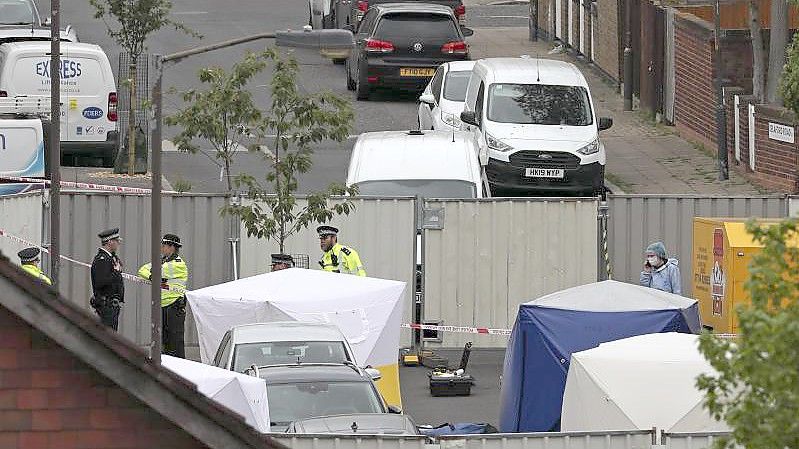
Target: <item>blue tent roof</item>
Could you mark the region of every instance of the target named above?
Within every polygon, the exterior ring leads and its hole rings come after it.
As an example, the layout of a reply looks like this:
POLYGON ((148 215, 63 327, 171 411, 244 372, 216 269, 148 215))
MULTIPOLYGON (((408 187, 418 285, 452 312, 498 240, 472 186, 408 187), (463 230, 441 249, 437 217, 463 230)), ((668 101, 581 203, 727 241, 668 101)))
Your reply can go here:
POLYGON ((505 355, 500 407, 500 432, 515 432, 557 431, 560 427, 561 408, 567 373, 571 354, 596 347, 601 343, 644 334, 663 332, 699 333, 700 329, 698 303, 694 300, 652 289, 614 281, 603 281, 561 291, 521 305, 505 355))

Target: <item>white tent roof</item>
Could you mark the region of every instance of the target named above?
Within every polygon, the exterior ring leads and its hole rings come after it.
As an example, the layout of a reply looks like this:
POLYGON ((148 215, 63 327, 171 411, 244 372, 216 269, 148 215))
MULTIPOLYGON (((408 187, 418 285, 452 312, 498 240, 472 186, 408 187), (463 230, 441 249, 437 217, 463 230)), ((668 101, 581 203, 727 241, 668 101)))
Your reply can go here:
POLYGON ((268 433, 270 429, 266 384, 262 379, 226 370, 205 364, 165 355, 162 358, 162 365, 172 371, 196 385, 199 392, 223 405, 242 416, 247 423, 262 433, 268 433))
POLYGON ((359 363, 378 366, 396 363, 403 309, 401 300, 405 287, 405 282, 332 273, 319 270, 293 268, 259 275, 187 292, 187 297, 197 324, 201 356, 203 363, 211 362, 225 332, 237 325, 263 322, 286 321, 320 322, 336 324, 348 340, 359 363))
POLYGON ((556 292, 526 303, 528 305, 561 309, 594 312, 615 312, 678 309, 684 309, 693 305, 697 301, 674 294, 632 284, 611 280, 608 280, 579 286, 556 292))
POLYGON ((677 333, 657 333, 633 337, 602 344, 596 348, 572 354, 564 395, 561 423, 562 431, 627 430, 647 430, 654 427, 670 432, 730 431, 726 423, 715 421, 703 407, 704 394, 696 388, 696 378, 701 374, 715 374, 714 370, 699 351, 697 335, 677 333))

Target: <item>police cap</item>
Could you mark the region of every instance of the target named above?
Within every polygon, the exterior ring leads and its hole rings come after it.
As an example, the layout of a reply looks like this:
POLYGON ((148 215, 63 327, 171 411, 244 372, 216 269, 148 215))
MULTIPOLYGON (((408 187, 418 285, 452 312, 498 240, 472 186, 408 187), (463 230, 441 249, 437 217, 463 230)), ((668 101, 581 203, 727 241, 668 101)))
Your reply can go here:
POLYGON ((183 247, 182 246, 180 239, 177 235, 171 234, 165 234, 162 239, 162 244, 169 245, 170 245, 177 248, 183 247))
POLYGON ((33 262, 40 258, 39 257, 41 250, 36 247, 30 247, 22 250, 17 253, 19 257, 22 264, 33 262))
POLYGON ((284 263, 286 264, 293 265, 293 259, 290 255, 284 254, 271 254, 271 263, 274 264, 279 264, 284 263))
POLYGON ((327 225, 323 225, 318 227, 317 228, 317 232, 320 238, 322 238, 329 235, 336 236, 339 232, 338 228, 331 226, 327 225))
POLYGON ((117 239, 121 241, 122 240, 119 233, 119 228, 114 228, 99 232, 98 236, 103 244, 111 240, 117 239))

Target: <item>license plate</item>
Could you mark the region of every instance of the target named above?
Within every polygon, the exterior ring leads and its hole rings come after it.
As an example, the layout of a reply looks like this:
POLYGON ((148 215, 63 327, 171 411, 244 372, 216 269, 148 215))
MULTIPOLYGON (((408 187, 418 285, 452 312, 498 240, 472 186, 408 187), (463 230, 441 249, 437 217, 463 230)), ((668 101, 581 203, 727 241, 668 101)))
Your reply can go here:
POLYGON ((548 178, 564 178, 565 174, 565 169, 555 169, 533 168, 525 168, 525 177, 548 178))
POLYGON ((435 69, 429 68, 400 68, 400 76, 407 77, 432 77, 435 73, 435 69))

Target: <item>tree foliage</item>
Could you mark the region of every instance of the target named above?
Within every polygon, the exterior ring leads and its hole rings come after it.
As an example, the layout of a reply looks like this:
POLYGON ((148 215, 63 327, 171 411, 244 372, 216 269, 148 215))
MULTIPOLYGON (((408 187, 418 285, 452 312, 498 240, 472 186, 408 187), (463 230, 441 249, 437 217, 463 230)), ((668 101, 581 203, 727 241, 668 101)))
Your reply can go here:
POLYGON ((715 418, 726 420, 733 430, 731 437, 720 442, 721 447, 737 444, 749 449, 799 448, 799 270, 799 251, 793 244, 799 237, 799 225, 796 220, 788 220, 772 226, 759 226, 751 222, 746 226, 756 241, 764 246, 761 252, 754 256, 750 268, 750 277, 745 286, 751 297, 751 305, 741 307, 736 311, 740 326, 735 340, 718 338, 708 333, 700 338, 700 349, 717 371, 717 375, 702 375, 698 381, 698 387, 706 393, 706 406, 715 418))
POLYGON ((787 52, 787 57, 781 80, 780 89, 782 95, 784 106, 799 116, 799 33, 795 33, 789 46, 787 52))

